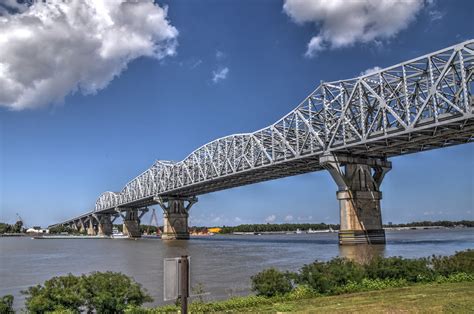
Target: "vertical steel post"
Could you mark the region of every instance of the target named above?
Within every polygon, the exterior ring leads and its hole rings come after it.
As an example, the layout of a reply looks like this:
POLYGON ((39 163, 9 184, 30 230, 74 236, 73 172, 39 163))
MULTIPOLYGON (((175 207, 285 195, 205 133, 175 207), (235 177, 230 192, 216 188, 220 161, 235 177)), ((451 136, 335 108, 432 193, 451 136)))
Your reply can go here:
POLYGON ((189 294, 188 287, 189 289, 189 273, 188 256, 185 255, 181 257, 180 264, 180 286, 181 308, 181 313, 183 314, 188 314, 187 305, 189 294))

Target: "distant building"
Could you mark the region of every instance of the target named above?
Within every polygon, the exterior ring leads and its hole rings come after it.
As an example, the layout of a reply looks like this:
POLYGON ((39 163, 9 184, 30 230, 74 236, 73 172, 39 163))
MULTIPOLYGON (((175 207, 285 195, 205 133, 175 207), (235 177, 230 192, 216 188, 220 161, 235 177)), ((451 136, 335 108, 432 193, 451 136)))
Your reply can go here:
POLYGON ((48 234, 49 233, 49 229, 43 229, 39 226, 35 226, 26 230, 26 233, 33 233, 40 234, 38 233, 44 234, 44 233, 48 234))
POLYGON ((220 233, 222 229, 223 228, 216 227, 214 228, 210 228, 207 230, 211 233, 220 233))

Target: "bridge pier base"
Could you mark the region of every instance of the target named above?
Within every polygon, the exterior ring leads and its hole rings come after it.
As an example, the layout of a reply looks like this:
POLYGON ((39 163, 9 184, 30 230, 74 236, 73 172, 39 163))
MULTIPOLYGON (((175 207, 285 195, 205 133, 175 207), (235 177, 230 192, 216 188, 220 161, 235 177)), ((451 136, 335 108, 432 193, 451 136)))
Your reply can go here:
POLYGON ((125 217, 123 217, 123 234, 128 236, 130 238, 137 238, 141 237, 140 227, 140 223, 138 217, 138 211, 136 210, 130 210, 125 212, 125 217))
POLYGON ((98 235, 103 236, 108 236, 112 235, 112 231, 113 227, 112 222, 111 215, 107 214, 103 214, 95 217, 97 219, 98 225, 98 235))
POLYGON ((89 217, 87 231, 87 235, 92 236, 93 236, 97 235, 96 231, 94 227, 94 223, 93 222, 92 217, 89 217))
POLYGON ((139 209, 135 208, 116 208, 116 212, 122 217, 123 223, 123 234, 128 236, 130 238, 141 238, 140 224, 140 220, 143 216, 148 210, 148 208, 144 208, 140 214, 139 209), (125 210, 125 214, 121 213, 125 210))
POLYGON ((337 198, 339 202, 340 212, 339 245, 356 244, 385 244, 385 234, 382 223, 380 200, 382 199, 382 192, 380 192, 380 186, 386 173, 392 168, 391 162, 384 159, 370 159, 346 156, 339 156, 332 154, 325 154, 320 159, 320 164, 329 171, 334 180, 338 186, 337 198))
POLYGON ((79 231, 82 235, 83 234, 87 232, 87 228, 86 227, 84 218, 82 218, 78 221, 79 227, 79 231))
POLYGON ((159 205, 161 206, 164 212, 164 218, 162 238, 164 240, 184 240, 189 239, 190 235, 189 236, 188 223, 189 211, 193 204, 197 202, 197 197, 184 198, 172 197, 161 198, 161 196, 158 200, 159 205))

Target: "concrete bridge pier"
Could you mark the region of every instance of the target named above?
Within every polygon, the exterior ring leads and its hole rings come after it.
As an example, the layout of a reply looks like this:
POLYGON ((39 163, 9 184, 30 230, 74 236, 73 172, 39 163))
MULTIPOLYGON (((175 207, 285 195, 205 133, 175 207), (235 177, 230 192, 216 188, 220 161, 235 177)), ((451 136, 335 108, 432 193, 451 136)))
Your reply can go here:
POLYGON ((97 234, 101 236, 110 236, 112 233, 113 226, 112 224, 113 222, 110 214, 92 214, 95 219, 97 223, 97 234))
POLYGON ((140 220, 143 216, 148 210, 147 208, 142 209, 140 214, 139 212, 140 210, 136 208, 117 208, 116 211, 122 217, 123 221, 123 234, 128 236, 130 238, 137 238, 141 237, 140 226, 140 220))
POLYGON ((189 234, 188 223, 189 211, 193 205, 198 201, 197 197, 158 197, 156 200, 164 211, 164 218, 162 238, 164 240, 184 239, 183 240, 189 239, 190 235, 189 234))
POLYGON ((339 245, 356 244, 385 244, 385 234, 382 223, 380 200, 382 199, 382 193, 380 190, 380 186, 386 173, 391 170, 392 166, 390 162, 385 159, 363 158, 330 154, 324 154, 320 159, 320 164, 329 171, 334 180, 338 186, 337 198, 339 202, 340 210, 340 218, 339 245))
POLYGON ((93 236, 97 235, 97 233, 96 229, 94 225, 93 217, 89 216, 91 217, 88 217, 88 223, 87 221, 88 226, 87 229, 87 235, 93 236))
POLYGON ((86 226, 86 222, 84 218, 80 218, 78 221, 78 226, 80 233, 86 233, 87 229, 86 226))

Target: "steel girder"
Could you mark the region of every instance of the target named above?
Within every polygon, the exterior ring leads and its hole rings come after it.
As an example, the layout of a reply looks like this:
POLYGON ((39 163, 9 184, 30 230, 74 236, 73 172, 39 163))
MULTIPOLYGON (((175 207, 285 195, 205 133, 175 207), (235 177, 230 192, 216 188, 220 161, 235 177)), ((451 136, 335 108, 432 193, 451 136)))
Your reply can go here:
POLYGON ((252 133, 230 135, 213 141, 200 147, 180 162, 158 161, 150 168, 128 183, 121 192, 104 192, 96 202, 95 211, 113 211, 115 207, 145 206, 156 203, 156 196, 190 196, 287 176, 323 169, 319 164, 319 156, 328 152, 366 157, 384 158, 458 144, 472 142, 474 131, 474 39, 373 73, 351 79, 320 84, 310 95, 291 112, 272 125, 252 133))

